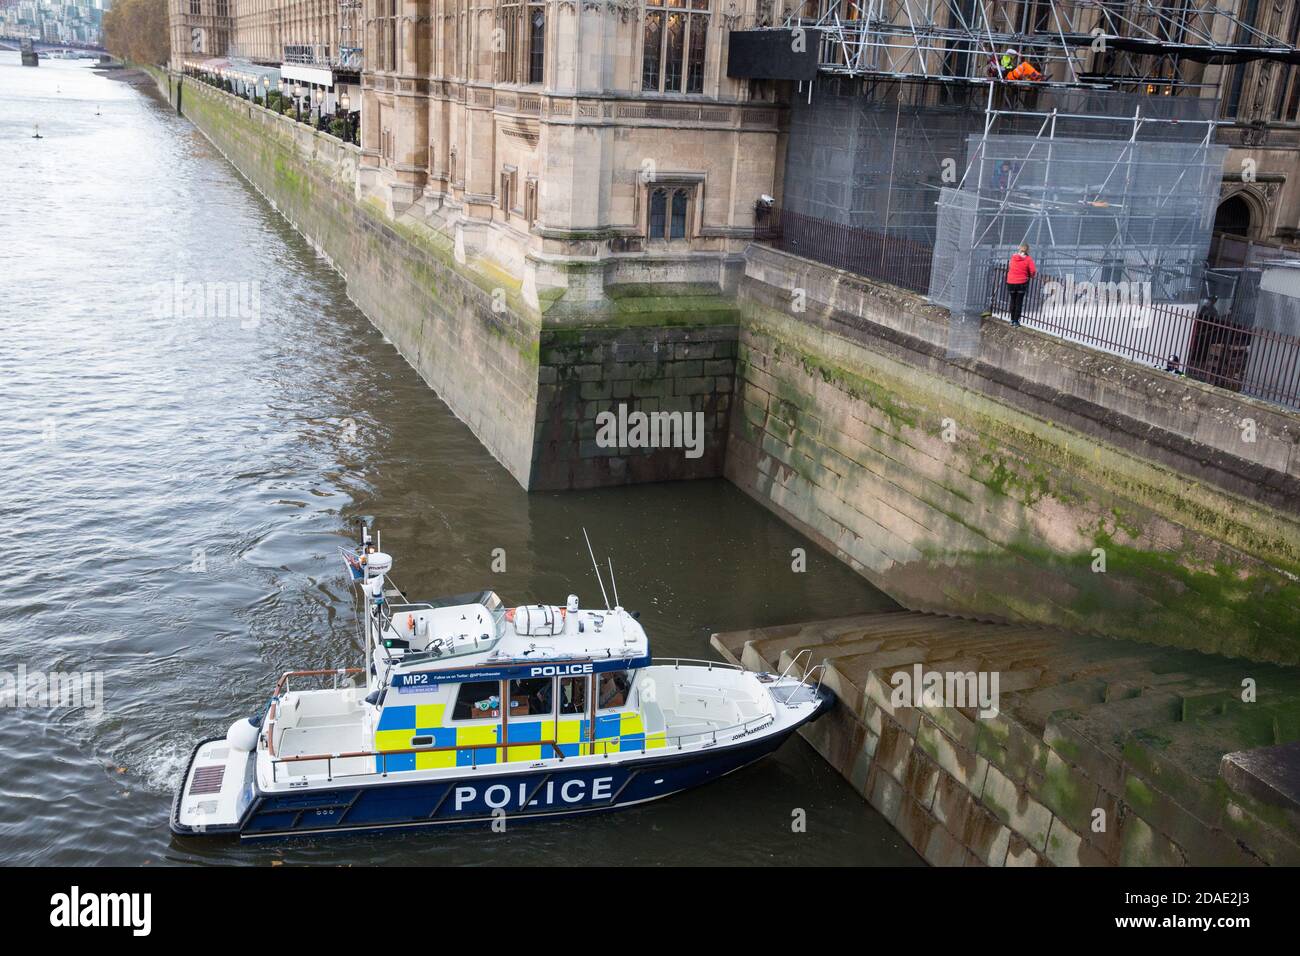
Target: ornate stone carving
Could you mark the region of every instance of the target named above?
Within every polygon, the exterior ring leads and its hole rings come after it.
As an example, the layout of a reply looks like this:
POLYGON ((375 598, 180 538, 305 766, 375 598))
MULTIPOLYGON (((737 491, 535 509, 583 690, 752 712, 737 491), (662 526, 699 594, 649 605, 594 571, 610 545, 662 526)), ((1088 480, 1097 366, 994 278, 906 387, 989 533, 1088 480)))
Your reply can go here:
POLYGON ((631 19, 639 19, 640 11, 640 0, 606 0, 606 7, 611 15, 617 15, 621 23, 627 23, 631 19))
POLYGON ((530 149, 535 149, 539 140, 539 132, 535 129, 524 126, 519 126, 503 125, 501 128, 502 133, 509 138, 514 139, 523 143, 530 149))
POLYGON ((1246 147, 1260 147, 1266 143, 1268 136, 1268 126, 1262 121, 1256 120, 1242 130, 1241 137, 1242 145, 1246 147))

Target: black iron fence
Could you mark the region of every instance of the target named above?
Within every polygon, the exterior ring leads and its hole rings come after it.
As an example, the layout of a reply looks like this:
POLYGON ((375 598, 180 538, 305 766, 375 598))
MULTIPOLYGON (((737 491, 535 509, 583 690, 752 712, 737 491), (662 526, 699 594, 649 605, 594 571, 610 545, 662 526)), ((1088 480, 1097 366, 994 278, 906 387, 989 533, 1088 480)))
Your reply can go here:
POLYGON ((864 228, 848 226, 786 210, 773 210, 764 226, 763 238, 784 251, 923 294, 928 292, 933 249, 929 244, 864 228))
MULTIPOLYGON (((1066 339, 1221 387, 1287 406, 1300 408, 1300 337, 1255 327, 1231 314, 1220 314, 1213 306, 1194 302, 1150 302, 1149 286, 1139 282, 1078 282, 1054 279, 1041 273, 1027 285, 1020 322, 1066 339)), ((1010 297, 1005 280, 1006 265, 993 264, 987 276, 989 311, 998 318, 1010 318, 1010 297)))
MULTIPOLYGON (((1221 297, 1221 308, 1192 298, 1185 302, 1152 301, 1152 284, 1130 281, 1078 283, 1041 274, 1030 283, 1023 302, 1022 323, 1077 343, 1250 396, 1300 409, 1300 337, 1258 326, 1255 317, 1257 297, 1238 287, 1221 297)), ((933 248, 929 244, 865 228, 853 227, 790 211, 767 208, 757 209, 758 239, 796 255, 922 294, 929 292, 933 248)), ((986 300, 993 315, 1008 319, 1010 309, 1005 262, 990 265, 986 279, 986 300)))

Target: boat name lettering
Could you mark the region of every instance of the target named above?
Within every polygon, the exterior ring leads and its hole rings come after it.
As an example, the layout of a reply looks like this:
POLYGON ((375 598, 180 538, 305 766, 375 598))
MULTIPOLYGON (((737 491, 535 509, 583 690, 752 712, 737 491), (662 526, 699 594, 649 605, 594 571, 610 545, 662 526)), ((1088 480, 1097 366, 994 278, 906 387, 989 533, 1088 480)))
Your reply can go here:
POLYGON ((593 673, 593 667, 592 663, 580 664, 554 665, 533 667, 530 672, 530 676, 537 677, 563 676, 593 673))
POLYGON ((489 785, 480 792, 480 787, 473 784, 459 784, 455 786, 453 801, 455 812, 480 808, 522 810, 528 807, 610 800, 613 795, 613 776, 601 776, 587 780, 575 778, 560 782, 550 779, 529 798, 534 786, 527 782, 521 782, 516 785, 500 783, 489 785))

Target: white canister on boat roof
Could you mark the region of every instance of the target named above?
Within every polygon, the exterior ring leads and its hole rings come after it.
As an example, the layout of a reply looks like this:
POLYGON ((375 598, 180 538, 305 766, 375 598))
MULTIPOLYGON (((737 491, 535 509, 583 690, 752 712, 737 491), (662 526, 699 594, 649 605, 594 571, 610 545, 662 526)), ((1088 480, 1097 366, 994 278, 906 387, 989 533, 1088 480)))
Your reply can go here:
POLYGON ((375 551, 364 555, 364 565, 367 578, 373 578, 388 574, 391 570, 393 563, 392 557, 384 552, 375 551))
POLYGON ((516 632, 519 636, 554 636, 561 633, 563 628, 563 620, 558 607, 543 605, 529 605, 516 608, 514 621, 516 632))

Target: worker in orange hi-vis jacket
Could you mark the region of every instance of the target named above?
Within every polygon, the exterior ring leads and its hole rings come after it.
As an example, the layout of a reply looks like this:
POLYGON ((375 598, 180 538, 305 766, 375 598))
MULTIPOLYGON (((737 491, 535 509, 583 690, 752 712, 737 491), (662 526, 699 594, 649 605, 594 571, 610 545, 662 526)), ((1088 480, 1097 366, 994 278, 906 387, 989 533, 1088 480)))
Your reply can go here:
POLYGON ((1026 60, 1021 62, 1012 69, 1006 75, 1007 81, 1037 81, 1043 79, 1043 74, 1038 71, 1032 64, 1026 60))

